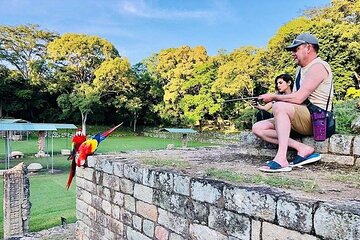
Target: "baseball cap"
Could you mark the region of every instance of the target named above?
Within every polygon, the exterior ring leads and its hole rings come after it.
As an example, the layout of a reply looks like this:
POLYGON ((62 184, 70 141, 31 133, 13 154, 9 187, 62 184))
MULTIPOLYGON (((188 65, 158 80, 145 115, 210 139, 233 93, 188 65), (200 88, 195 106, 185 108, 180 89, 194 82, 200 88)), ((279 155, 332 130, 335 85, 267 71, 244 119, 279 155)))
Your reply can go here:
POLYGON ((286 47, 286 50, 291 51, 302 44, 308 43, 309 44, 319 45, 319 42, 317 38, 313 35, 309 33, 305 33, 298 35, 292 42, 292 44, 286 47))

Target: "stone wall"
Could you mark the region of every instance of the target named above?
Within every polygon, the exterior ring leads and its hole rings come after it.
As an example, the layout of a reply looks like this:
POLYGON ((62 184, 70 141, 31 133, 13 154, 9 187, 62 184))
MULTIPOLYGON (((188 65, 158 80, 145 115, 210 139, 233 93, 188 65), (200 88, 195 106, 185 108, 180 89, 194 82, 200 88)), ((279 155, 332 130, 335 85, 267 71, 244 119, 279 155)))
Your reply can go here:
MULTIPOLYGON (((309 145, 315 146, 315 151, 316 151, 322 154, 322 161, 329 162, 334 162, 347 165, 356 165, 360 166, 360 135, 355 136, 350 135, 335 134, 323 142, 315 142, 312 137, 304 137, 297 140, 301 141, 309 145)), ((218 144, 234 144, 238 145, 243 154, 252 155, 259 155, 271 157, 275 156, 277 147, 278 146, 266 143, 259 139, 250 131, 243 131, 243 132, 236 134, 207 133, 189 134, 189 140, 194 141, 200 141, 218 144)), ((156 132, 146 132, 145 136, 179 139, 181 138, 175 134, 156 132)), ((294 155, 295 153, 289 150, 289 155, 294 155)))
POLYGON ((16 166, 4 172, 4 202, 3 206, 4 214, 4 239, 16 239, 24 236, 28 232, 29 228, 29 220, 30 210, 31 204, 29 200, 30 194, 30 188, 29 181, 26 168, 22 162, 16 166))
POLYGON ((247 187, 216 180, 191 177, 174 170, 156 169, 139 165, 134 161, 114 156, 99 155, 89 158, 89 168, 78 169, 76 180, 77 184, 77 197, 76 202, 77 220, 77 239, 113 239, 146 240, 152 239, 165 240, 183 240, 187 239, 208 240, 239 240, 298 239, 304 240, 327 239, 344 239, 351 240, 360 239, 360 202, 326 202, 293 197, 289 194, 266 187, 247 187))

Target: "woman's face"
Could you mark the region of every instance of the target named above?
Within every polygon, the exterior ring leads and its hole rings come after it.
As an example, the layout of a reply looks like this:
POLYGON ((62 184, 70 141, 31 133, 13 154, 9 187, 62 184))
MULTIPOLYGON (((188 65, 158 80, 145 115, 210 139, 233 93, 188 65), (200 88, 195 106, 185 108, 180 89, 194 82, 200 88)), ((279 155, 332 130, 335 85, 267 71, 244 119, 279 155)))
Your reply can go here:
POLYGON ((284 93, 289 87, 290 89, 290 85, 285 81, 281 78, 280 78, 278 79, 277 80, 277 85, 276 83, 277 87, 276 85, 278 91, 280 92, 278 93, 284 93))

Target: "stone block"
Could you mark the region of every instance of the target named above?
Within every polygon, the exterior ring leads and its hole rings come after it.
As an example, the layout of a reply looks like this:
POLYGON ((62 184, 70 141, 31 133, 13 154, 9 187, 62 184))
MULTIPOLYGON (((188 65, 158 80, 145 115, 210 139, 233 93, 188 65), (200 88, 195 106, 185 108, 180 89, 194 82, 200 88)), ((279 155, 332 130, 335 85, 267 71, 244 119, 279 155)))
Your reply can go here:
MULTIPOLYGON (((109 229, 115 233, 117 234, 117 235, 122 237, 124 233, 124 225, 123 223, 119 221, 114 219, 110 219, 109 224, 109 229)), ((117 238, 109 238, 112 239, 119 239, 117 238)))
POLYGON ((154 222, 150 221, 146 219, 144 219, 143 222, 143 233, 148 236, 148 237, 153 238, 154 234, 154 230, 155 226, 154 222))
POLYGON ((177 193, 188 196, 190 195, 190 184, 191 178, 187 176, 183 176, 175 174, 174 175, 174 192, 177 193))
POLYGON ((224 183, 219 181, 207 179, 192 179, 191 184, 191 197, 195 200, 203 202, 205 202, 213 204, 219 204, 219 201, 222 196, 222 192, 224 184, 224 183))
POLYGON ((85 190, 81 190, 77 191, 77 198, 81 200, 90 205, 92 202, 91 193, 85 190))
POLYGON ((241 239, 250 239, 251 223, 250 219, 248 217, 231 212, 223 209, 210 206, 209 222, 208 225, 210 228, 214 229, 223 234, 228 234, 234 237, 241 239))
POLYGON ((105 227, 106 228, 107 228, 109 224, 109 220, 110 218, 104 213, 100 211, 97 211, 96 213, 96 217, 95 221, 100 224, 98 224, 92 227, 94 227, 94 230, 96 226, 102 229, 102 235, 105 227), (102 226, 99 226, 100 225, 102 226))
POLYGON ((115 220, 120 220, 120 207, 116 205, 112 205, 111 217, 115 220))
POLYGON ((238 187, 226 186, 224 190, 224 194, 225 208, 229 210, 235 211, 240 214, 245 214, 263 219, 271 222, 275 220, 276 212, 276 198, 283 193, 276 192, 270 188, 264 187, 238 187))
POLYGON ((126 210, 133 212, 135 212, 135 198, 129 195, 124 195, 124 206, 126 210))
POLYGON ((312 229, 312 217, 313 217, 312 213, 316 202, 308 201, 302 201, 290 198, 280 197, 277 202, 277 213, 278 221, 279 225, 288 228, 298 231, 306 233, 310 233, 312 229))
POLYGON ((120 178, 120 191, 124 193, 132 195, 134 191, 134 184, 133 182, 129 180, 124 178, 120 178))
POLYGON ((153 191, 155 191, 151 188, 143 185, 137 184, 135 184, 134 187, 134 196, 135 198, 143 201, 148 203, 152 203, 153 201, 153 191))
POLYGON ((160 189, 163 191, 171 192, 173 190, 174 182, 173 174, 168 172, 163 172, 156 170, 144 170, 143 184, 147 186, 149 186, 156 189, 160 189))
POLYGON ((161 226, 156 226, 155 231, 155 236, 157 240, 168 240, 169 235, 169 231, 163 227, 161 226))
POLYGON ((153 200, 154 204, 170 212, 176 213, 186 217, 187 209, 191 208, 188 198, 182 195, 174 194, 170 194, 166 192, 159 190, 154 190, 153 200))
POLYGON ((89 181, 93 181, 94 180, 93 176, 94 178, 94 169, 90 168, 84 168, 82 169, 80 170, 82 171, 77 171, 76 175, 77 174, 81 174, 80 176, 89 181))
POLYGON ((127 238, 125 239, 130 240, 151 240, 150 238, 139 232, 129 227, 128 226, 126 232, 127 238))
POLYGON ((143 169, 138 166, 133 165, 129 164, 124 164, 124 177, 129 179, 137 183, 142 183, 143 181, 143 173, 144 169, 143 169))
POLYGON ((351 165, 351 166, 355 164, 355 158, 352 156, 341 155, 327 154, 321 154, 321 161, 324 162, 330 162, 339 164, 344 165, 351 165))
POLYGON ((106 159, 105 156, 102 156, 102 161, 98 162, 98 170, 101 171, 102 171, 109 174, 113 174, 113 163, 112 159, 106 159))
POLYGON ((98 186, 97 189, 97 195, 106 200, 110 201, 111 199, 111 194, 110 189, 102 186, 98 186))
MULTIPOLYGON (((193 221, 194 223, 198 223, 207 225, 208 223, 209 209, 206 203, 199 202, 195 201, 191 201, 192 206, 191 208, 189 207, 187 213, 187 217, 193 221)), ((189 206, 189 204, 187 205, 189 206)))
POLYGON ((111 215, 112 206, 111 205, 109 201, 103 200, 102 203, 102 210, 103 210, 105 214, 110 215, 111 215))
POLYGON ((355 166, 360 166, 360 157, 357 157, 355 160, 355 166))
POLYGON ((261 239, 261 235, 262 223, 259 221, 255 220, 251 220, 251 240, 259 240, 261 239))
POLYGON ((141 232, 142 230, 142 218, 136 215, 134 215, 132 221, 133 219, 133 227, 137 230, 141 232))
POLYGON ((124 205, 124 194, 116 191, 114 192, 113 203, 121 207, 124 205))
POLYGON ((120 222, 121 220, 124 224, 129 226, 130 228, 132 225, 132 219, 133 213, 130 212, 124 209, 121 209, 120 212, 121 217, 120 218, 120 222))
POLYGON ((262 141, 255 135, 250 131, 242 131, 239 135, 239 141, 240 145, 251 146, 256 147, 260 147, 262 141))
POLYGON ((228 240, 228 237, 225 235, 206 226, 201 225, 197 224, 191 224, 189 229, 190 239, 203 240, 208 240, 212 239, 221 240, 228 240))
POLYGON ((331 153, 347 155, 350 155, 352 141, 354 137, 349 135, 345 135, 335 134, 330 138, 330 142, 329 151, 331 153))
POLYGON ((263 222, 262 233, 262 239, 271 240, 318 240, 318 238, 314 236, 307 234, 303 234, 299 232, 287 229, 267 222, 263 222))
POLYGON ((121 179, 124 175, 124 168, 122 163, 114 162, 114 175, 120 177, 121 179))
POLYGON ((103 176, 103 186, 109 188, 113 190, 118 191, 120 190, 120 178, 116 176, 104 173, 103 176))
POLYGON ((306 137, 302 138, 302 142, 307 145, 314 146, 316 152, 321 153, 328 153, 330 141, 330 138, 328 138, 324 141, 320 142, 314 140, 312 136, 310 137, 306 137))
POLYGON ((98 161, 98 159, 94 156, 88 156, 87 160, 87 164, 89 168, 94 168, 96 165, 98 161))
POLYGON ((136 208, 137 214, 138 214, 143 217, 151 220, 155 222, 157 221, 158 215, 157 207, 154 205, 149 204, 141 201, 137 201, 136 204, 136 208))
POLYGON ((342 239, 353 240, 358 239, 353 237, 358 233, 357 224, 360 223, 360 207, 359 202, 355 201, 353 203, 337 204, 321 203, 319 207, 316 211, 314 215, 314 225, 315 233, 323 238, 328 239, 342 239))
POLYGON ((82 212, 80 213, 86 214, 88 210, 88 204, 83 201, 79 199, 76 199, 76 210, 82 212))
POLYGON ((187 232, 189 227, 189 223, 187 219, 175 215, 160 208, 158 210, 159 215, 158 218, 158 223, 169 229, 178 234, 182 235, 186 235, 187 232))
POLYGON ((353 146, 353 154, 356 156, 360 156, 360 136, 358 135, 359 136, 355 136, 353 146))
POLYGON ((358 116, 358 117, 354 119, 351 123, 351 128, 359 133, 360 133, 360 116, 358 116))

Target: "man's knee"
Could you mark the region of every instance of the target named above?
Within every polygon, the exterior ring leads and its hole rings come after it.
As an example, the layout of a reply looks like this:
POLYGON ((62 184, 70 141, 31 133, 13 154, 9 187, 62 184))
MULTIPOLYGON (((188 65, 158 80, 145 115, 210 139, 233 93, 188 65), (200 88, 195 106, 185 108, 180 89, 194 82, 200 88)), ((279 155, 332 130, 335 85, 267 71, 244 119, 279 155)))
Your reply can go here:
POLYGON ((290 114, 294 112, 294 108, 292 104, 284 102, 275 102, 274 104, 273 102, 272 108, 274 116, 275 116, 280 113, 283 113, 290 114))

